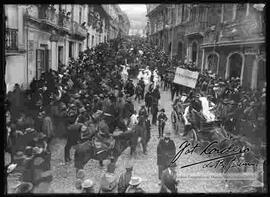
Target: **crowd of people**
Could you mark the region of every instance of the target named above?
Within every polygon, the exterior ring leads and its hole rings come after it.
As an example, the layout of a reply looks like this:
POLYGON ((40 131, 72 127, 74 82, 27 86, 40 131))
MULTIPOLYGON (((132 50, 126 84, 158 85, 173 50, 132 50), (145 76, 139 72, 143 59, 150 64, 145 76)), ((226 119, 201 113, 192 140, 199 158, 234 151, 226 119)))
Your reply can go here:
MULTIPOLYGON (((51 152, 51 144, 54 138, 66 138, 67 142, 65 146, 65 163, 70 161, 70 150, 73 145, 85 142, 95 135, 102 142, 106 149, 110 148, 108 141, 117 127, 124 132, 129 130, 134 121, 133 117, 147 121, 150 134, 149 112, 152 114, 152 125, 158 124, 160 142, 157 149, 159 172, 158 176, 161 181, 161 192, 176 192, 176 182, 175 164, 168 163, 175 154, 175 144, 170 138, 170 133, 165 131, 165 137, 163 137, 165 124, 168 119, 164 113, 166 109, 159 109, 160 85, 166 90, 170 87, 173 102, 185 94, 191 100, 200 95, 206 96, 209 100, 215 104, 215 114, 223 122, 226 129, 235 134, 242 134, 252 139, 265 140, 265 89, 261 91, 246 90, 241 87, 239 78, 235 78, 225 81, 210 72, 200 73, 196 88, 192 89, 173 83, 173 71, 177 66, 194 71, 198 71, 193 64, 169 59, 165 53, 142 39, 118 38, 107 43, 103 43, 80 54, 78 59, 71 59, 68 65, 60 65, 58 71, 50 70, 31 82, 29 90, 23 91, 17 83, 12 92, 7 93, 6 108, 6 128, 7 132, 6 151, 11 154, 10 163, 16 163, 15 167, 9 165, 7 170, 12 172, 12 168, 22 173, 21 180, 27 184, 20 186, 20 193, 27 189, 38 192, 48 192, 50 183, 53 177, 50 166, 51 152), (143 99, 145 103, 137 113, 134 108, 133 97, 139 102, 143 99), (136 86, 129 76, 139 76, 136 86), (103 121, 96 117, 101 112, 103 121), (94 124, 96 128, 88 129, 94 124), (176 93, 177 98, 173 99, 176 93), (148 73, 152 73, 152 78, 148 73)), ((127 167, 127 172, 120 176, 118 184, 115 183, 114 162, 111 161, 101 181, 101 192, 113 192, 117 186, 120 193, 145 192, 139 186, 142 178, 131 175, 132 167, 127 167)), ((78 171, 77 176, 76 188, 85 193, 93 192, 93 181, 85 178, 83 171, 78 171)))

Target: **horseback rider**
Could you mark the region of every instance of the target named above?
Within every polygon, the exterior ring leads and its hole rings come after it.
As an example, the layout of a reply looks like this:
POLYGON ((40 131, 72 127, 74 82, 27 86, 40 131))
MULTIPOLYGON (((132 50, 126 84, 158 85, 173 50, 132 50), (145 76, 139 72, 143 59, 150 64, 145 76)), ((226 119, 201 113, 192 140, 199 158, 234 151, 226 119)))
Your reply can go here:
POLYGON ((147 110, 145 106, 146 105, 142 105, 140 110, 139 111, 139 116, 141 117, 145 120, 146 119, 148 115, 147 110))
MULTIPOLYGON (((114 138, 113 140, 112 134, 109 132, 109 128, 107 124, 104 119, 100 119, 97 126, 97 132, 94 140, 94 144, 96 147, 98 149, 102 149, 100 151, 104 151, 106 151, 112 148, 113 148, 114 138)), ((106 115, 106 113, 103 114, 106 115)), ((99 150, 96 151, 99 152, 99 151, 99 150)))

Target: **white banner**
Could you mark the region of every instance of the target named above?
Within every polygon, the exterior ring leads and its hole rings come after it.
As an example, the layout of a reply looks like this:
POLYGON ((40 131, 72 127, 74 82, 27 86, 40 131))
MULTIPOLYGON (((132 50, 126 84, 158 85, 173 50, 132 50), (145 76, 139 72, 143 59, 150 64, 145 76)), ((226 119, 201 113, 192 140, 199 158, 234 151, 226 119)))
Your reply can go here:
POLYGON ((187 70, 188 69, 177 68, 175 74, 174 80, 173 82, 178 84, 186 86, 191 88, 195 88, 197 81, 199 73, 199 72, 187 70))

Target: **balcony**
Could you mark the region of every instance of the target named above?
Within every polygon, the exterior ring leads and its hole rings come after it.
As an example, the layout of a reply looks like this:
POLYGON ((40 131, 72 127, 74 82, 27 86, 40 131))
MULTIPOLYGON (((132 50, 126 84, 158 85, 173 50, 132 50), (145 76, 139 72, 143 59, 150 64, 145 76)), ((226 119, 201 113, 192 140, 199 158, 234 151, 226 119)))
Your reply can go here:
POLYGON ((220 31, 216 29, 218 29, 217 26, 214 25, 210 27, 205 29, 205 31, 203 41, 204 44, 211 44, 217 42, 218 42, 219 32, 220 31))
POLYGON ((72 24, 72 28, 73 26, 72 31, 73 29, 72 34, 79 37, 80 38, 85 39, 87 36, 87 30, 80 26, 78 23, 73 21, 72 24))
POLYGON ((59 22, 59 18, 55 11, 56 10, 52 7, 53 8, 47 7, 43 7, 43 6, 39 8, 39 18, 44 24, 52 26, 57 27, 59 22))
POLYGON ((17 51, 18 49, 18 29, 14 29, 8 28, 6 29, 5 40, 5 49, 11 51, 17 51))
POLYGON ((59 25, 61 29, 62 27, 62 30, 67 32, 70 33, 71 29, 71 21, 69 17, 63 14, 59 14, 59 25))
POLYGON ((208 22, 196 22, 192 21, 194 22, 187 24, 185 34, 185 36, 198 35, 199 35, 203 36, 204 34, 205 29, 206 29, 208 24, 206 23, 208 22))

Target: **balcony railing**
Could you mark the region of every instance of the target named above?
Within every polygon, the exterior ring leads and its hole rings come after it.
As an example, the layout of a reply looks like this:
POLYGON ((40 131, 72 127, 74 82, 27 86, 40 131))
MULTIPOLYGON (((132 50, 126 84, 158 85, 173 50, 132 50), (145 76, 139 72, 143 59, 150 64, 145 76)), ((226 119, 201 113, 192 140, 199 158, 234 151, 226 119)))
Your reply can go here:
POLYGON ((18 50, 18 29, 15 29, 7 28, 6 31, 5 37, 6 35, 5 46, 6 50, 18 50))
POLYGON ((76 22, 73 21, 72 24, 73 22, 73 34, 81 37, 86 38, 87 36, 87 30, 82 27, 76 22))
POLYGON ((185 35, 191 35, 200 34, 205 31, 205 28, 206 30, 208 24, 206 23, 208 22, 194 22, 187 24, 186 28, 185 35))
POLYGON ((61 14, 59 14, 59 26, 65 30, 69 32, 71 29, 71 22, 69 17, 65 15, 61 14))

